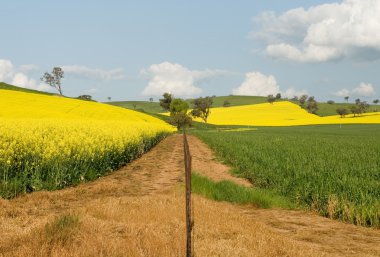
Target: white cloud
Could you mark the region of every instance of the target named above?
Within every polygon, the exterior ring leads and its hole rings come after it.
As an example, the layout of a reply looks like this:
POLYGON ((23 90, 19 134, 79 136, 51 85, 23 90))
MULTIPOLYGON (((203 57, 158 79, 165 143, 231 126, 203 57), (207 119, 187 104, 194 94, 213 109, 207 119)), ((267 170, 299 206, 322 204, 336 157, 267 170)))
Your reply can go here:
POLYGON ((0 59, 0 82, 7 81, 12 78, 14 73, 14 69, 12 63, 8 60, 0 59))
POLYGON ((219 70, 205 70, 203 71, 191 70, 179 64, 164 62, 163 63, 151 65, 147 70, 143 69, 140 73, 144 76, 150 79, 147 86, 143 91, 142 94, 146 96, 161 96, 164 92, 169 92, 173 94, 177 97, 189 97, 199 95, 202 91, 202 89, 196 85, 200 82, 210 78, 230 73, 230 72, 219 70))
POLYGON ((352 90, 352 94, 354 95, 367 97, 375 95, 376 93, 372 84, 368 83, 363 83, 363 81, 360 85, 352 90))
MULTIPOLYGON (((41 83, 37 83, 37 81, 28 77, 27 75, 22 72, 25 71, 25 66, 20 66, 20 68, 15 68, 11 61, 2 59, 0 59, 0 81, 6 82, 16 86, 32 89, 46 91, 51 90, 51 87, 45 84, 41 83)), ((28 68, 33 67, 30 65, 26 65, 30 67, 28 68)))
POLYGON ((123 69, 122 68, 118 68, 109 70, 95 69, 84 66, 74 65, 65 65, 67 66, 62 66, 63 71, 64 70, 65 74, 70 74, 90 79, 99 80, 117 80, 124 79, 125 77, 125 73, 123 69))
POLYGON ((345 88, 336 92, 333 93, 333 95, 341 97, 352 96, 358 96, 367 97, 374 96, 376 93, 373 85, 369 83, 364 83, 363 81, 360 85, 355 88, 351 90, 349 90, 345 88))
POLYGON ((11 83, 13 85, 25 88, 38 90, 43 91, 48 91, 52 89, 49 85, 42 83, 37 84, 36 80, 28 78, 26 75, 20 72, 19 72, 14 75, 12 80, 11 83))
POLYGON ((232 93, 235 95, 245 95, 262 96, 266 96, 270 94, 276 94, 280 92, 280 89, 274 76, 271 75, 267 76, 259 72, 250 72, 245 74, 245 81, 237 88, 233 89, 232 93))
POLYGON ((351 94, 350 90, 349 90, 345 88, 342 89, 338 91, 333 93, 333 95, 340 97, 344 97, 352 95, 351 94))
POLYGON ((285 91, 281 93, 283 97, 288 98, 292 98, 296 96, 300 96, 306 94, 308 94, 307 90, 301 90, 299 91, 295 89, 292 87, 289 88, 285 90, 285 91))
POLYGON ((277 83, 276 78, 272 75, 266 75, 259 72, 250 72, 246 73, 244 82, 238 87, 232 90, 232 94, 237 95, 265 96, 267 96, 271 94, 274 95, 281 92, 282 97, 292 98, 292 97, 308 93, 304 90, 298 91, 292 87, 289 88, 284 91, 280 91, 280 87, 277 83))
POLYGON ((267 44, 265 52, 273 58, 286 59, 299 62, 320 62, 331 61, 346 57, 359 58, 365 60, 376 59, 380 59, 380 33, 378 33, 380 25, 380 0, 345 0, 340 3, 336 3, 324 4, 312 7, 306 10, 302 8, 292 9, 278 16, 272 12, 265 12, 254 19, 259 26, 257 32, 252 33, 254 37, 263 41, 267 44))

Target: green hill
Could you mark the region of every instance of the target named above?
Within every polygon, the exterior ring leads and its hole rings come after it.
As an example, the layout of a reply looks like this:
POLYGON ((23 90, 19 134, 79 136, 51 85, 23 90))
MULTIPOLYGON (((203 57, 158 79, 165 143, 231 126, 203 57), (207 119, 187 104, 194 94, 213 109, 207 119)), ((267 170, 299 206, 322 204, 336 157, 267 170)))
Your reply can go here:
MULTIPOLYGON (((267 101, 267 97, 254 96, 217 96, 213 98, 213 107, 222 107, 225 101, 229 102, 231 107, 232 106, 246 105, 264 103, 267 101)), ((158 102, 140 101, 118 101, 116 102, 105 102, 108 104, 126 108, 133 109, 149 113, 159 113, 164 112, 158 102)), ((186 99, 190 106, 193 99, 186 99)))
MULTIPOLYGON (((231 95, 229 96, 219 96, 213 97, 213 107, 223 107, 225 101, 229 101, 230 106, 234 106, 255 104, 266 103, 267 101, 267 97, 257 96, 235 96, 231 95)), ((148 113, 160 113, 164 111, 160 106, 158 102, 138 101, 121 101, 119 102, 109 102, 109 104, 135 110, 142 111, 148 113)), ((338 108, 346 108, 350 113, 350 109, 355 103, 337 103, 329 104, 325 102, 318 102, 318 108, 317 115, 324 116, 337 115, 336 110, 338 108)), ((368 112, 380 111, 380 106, 378 106, 371 104, 368 112)), ((193 99, 186 99, 190 106, 193 99)), ((299 105, 299 101, 290 101, 292 102, 299 105)), ((284 101, 282 99, 278 101, 284 101)))
POLYGON ((19 91, 29 93, 41 94, 48 95, 55 95, 52 93, 50 93, 36 90, 23 88, 15 86, 2 82, 0 82, 0 89, 8 90, 19 91))
POLYGON ((164 111, 158 102, 140 101, 116 101, 114 102, 106 102, 104 103, 108 104, 125 108, 135 110, 144 112, 149 113, 159 113, 164 112, 164 111))
MULTIPOLYGON (((339 108, 346 108, 349 113, 350 113, 350 108, 356 104, 352 103, 335 103, 331 104, 324 102, 318 102, 318 108, 319 108, 316 114, 319 116, 326 116, 337 115, 336 109, 339 108)), ((370 103, 371 104, 367 112, 375 112, 380 111, 380 106, 374 105, 370 103)), ((300 105, 299 102, 295 101, 290 101, 298 105, 300 105)))

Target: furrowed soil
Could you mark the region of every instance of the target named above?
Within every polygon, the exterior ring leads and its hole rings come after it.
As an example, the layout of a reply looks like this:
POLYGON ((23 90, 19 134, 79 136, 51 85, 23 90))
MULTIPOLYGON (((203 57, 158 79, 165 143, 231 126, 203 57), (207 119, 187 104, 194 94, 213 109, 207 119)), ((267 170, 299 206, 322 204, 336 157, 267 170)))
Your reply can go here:
MULTIPOLYGON (((96 181, 54 192, 38 192, 22 196, 12 200, 0 200, 0 256, 168 256, 185 256, 185 223, 183 154, 182 135, 174 135, 165 139, 149 152, 125 167, 96 181)), ((380 256, 380 230, 359 227, 330 220, 309 212, 271 209, 260 209, 250 206, 235 205, 223 202, 216 202, 194 195, 193 200, 195 222, 194 233, 194 256, 380 256)), ((247 181, 230 175, 228 167, 218 162, 209 148, 194 136, 189 136, 190 149, 193 156, 193 169, 215 180, 231 180, 241 185, 250 186, 247 181)))

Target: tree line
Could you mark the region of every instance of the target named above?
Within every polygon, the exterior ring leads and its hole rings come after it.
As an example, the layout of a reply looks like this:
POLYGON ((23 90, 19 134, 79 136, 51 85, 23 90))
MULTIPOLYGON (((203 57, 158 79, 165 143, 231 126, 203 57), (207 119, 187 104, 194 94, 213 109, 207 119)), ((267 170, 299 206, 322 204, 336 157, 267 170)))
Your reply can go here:
POLYGON ((192 110, 189 112, 190 107, 188 102, 180 98, 174 98, 172 94, 168 93, 164 93, 162 99, 159 99, 160 106, 166 111, 170 112, 169 123, 177 127, 178 131, 182 128, 186 128, 191 126, 193 118, 201 118, 206 124, 208 118, 210 114, 210 110, 212 106, 213 102, 213 97, 200 97, 195 99, 191 102, 192 106, 192 110))

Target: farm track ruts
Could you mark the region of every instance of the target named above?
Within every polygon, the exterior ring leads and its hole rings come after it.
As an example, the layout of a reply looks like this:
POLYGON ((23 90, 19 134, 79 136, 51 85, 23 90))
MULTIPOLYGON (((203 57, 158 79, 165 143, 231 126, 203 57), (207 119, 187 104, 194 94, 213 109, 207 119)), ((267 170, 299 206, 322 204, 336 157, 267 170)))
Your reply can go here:
MULTIPOLYGON (((54 192, 38 192, 19 197, 9 201, 0 199, 0 256, 180 256, 185 247, 184 242, 183 169, 182 136, 173 134, 140 158, 118 171, 92 182, 54 192), (77 214, 81 221, 80 230, 65 244, 55 243, 46 239, 44 226, 62 214, 77 214)), ((380 230, 363 228, 330 220, 311 213, 296 211, 255 209, 249 206, 241 206, 224 203, 218 203, 194 196, 195 218, 195 247, 197 256, 380 256, 380 230)), ((240 184, 250 186, 247 181, 233 177, 228 173, 229 168, 218 162, 210 149, 195 136, 188 137, 193 158, 193 169, 215 180, 228 179, 240 184)))

